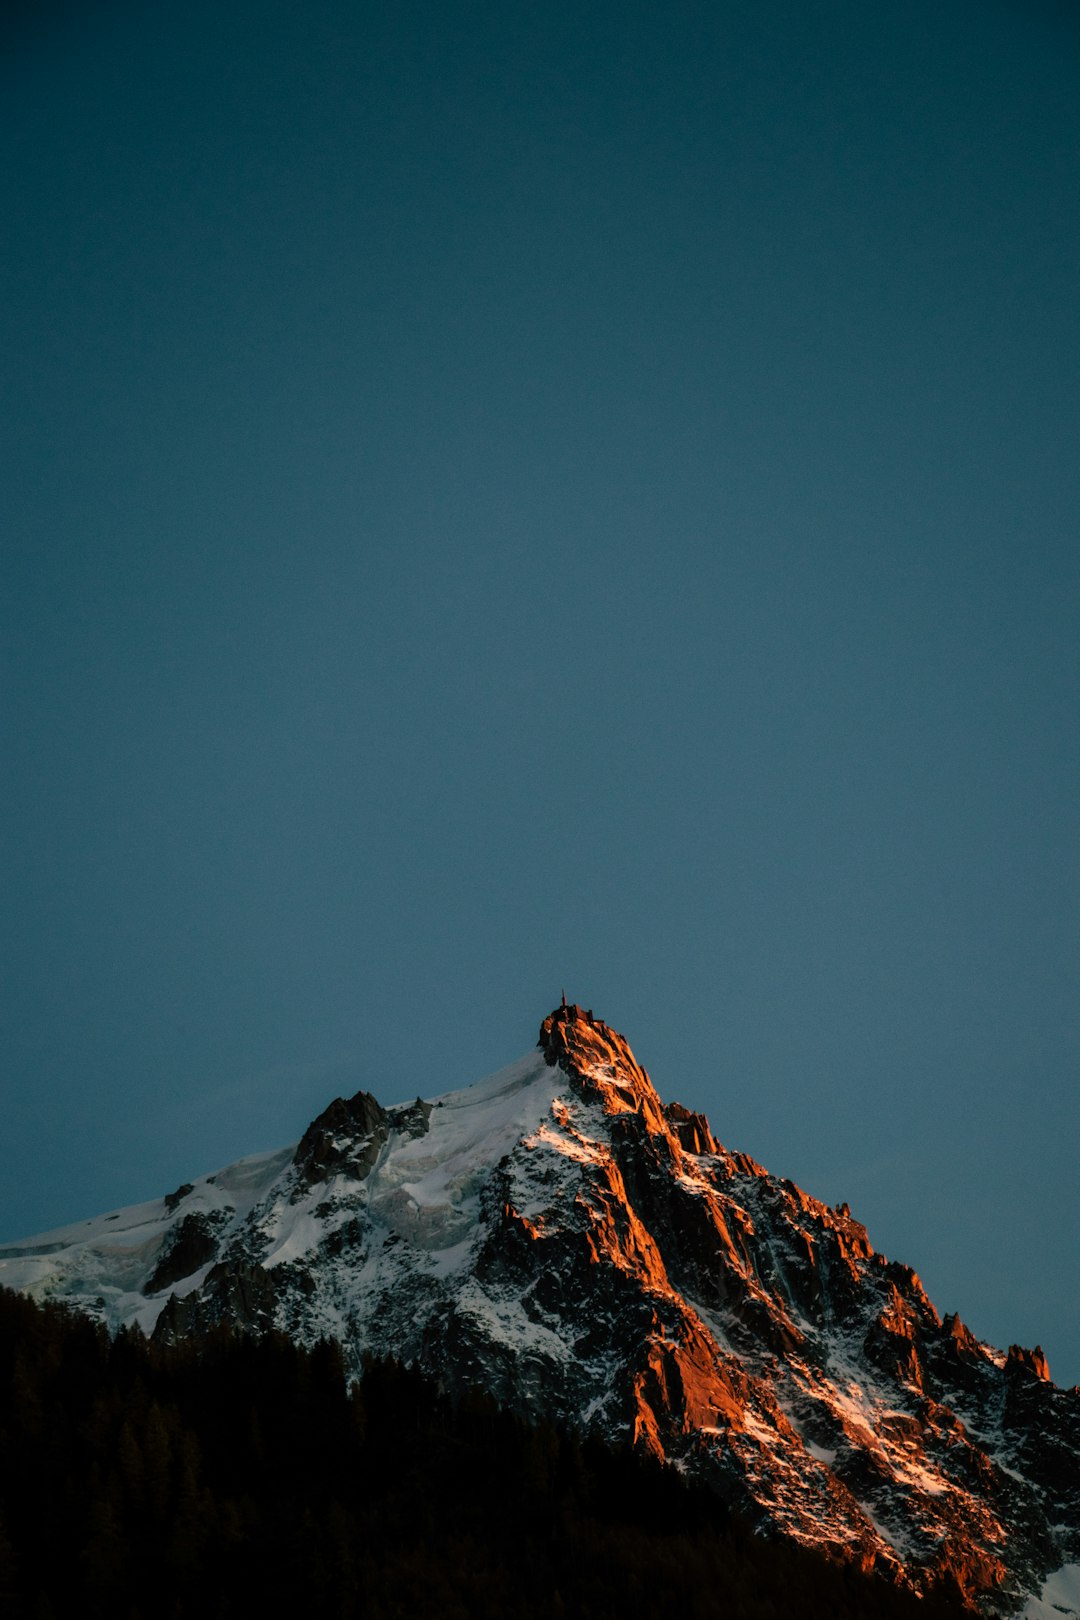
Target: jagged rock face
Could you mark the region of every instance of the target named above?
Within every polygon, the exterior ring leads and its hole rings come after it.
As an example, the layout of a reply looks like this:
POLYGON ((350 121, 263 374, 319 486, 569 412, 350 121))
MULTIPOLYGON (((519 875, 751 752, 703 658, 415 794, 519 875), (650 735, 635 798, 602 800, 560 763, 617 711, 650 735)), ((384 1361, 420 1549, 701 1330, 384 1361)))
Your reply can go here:
POLYGON ((134 1321, 166 1338, 199 1332, 224 1319, 284 1329, 306 1343, 333 1334, 355 1368, 369 1352, 419 1362, 453 1391, 481 1386, 523 1414, 540 1413, 641 1446, 704 1478, 767 1533, 787 1535, 919 1587, 947 1574, 987 1613, 1015 1614, 1048 1573, 1080 1557, 1080 1392, 1054 1388, 1041 1352, 983 1346, 955 1315, 941 1320, 912 1270, 878 1255, 845 1204, 835 1211, 717 1142, 704 1118, 660 1097, 623 1038, 590 1013, 564 1003, 541 1025, 539 1053, 464 1091, 390 1110, 365 1093, 331 1103, 294 1149, 242 1162, 153 1203, 0 1252, 0 1282, 67 1299, 115 1324, 134 1321))

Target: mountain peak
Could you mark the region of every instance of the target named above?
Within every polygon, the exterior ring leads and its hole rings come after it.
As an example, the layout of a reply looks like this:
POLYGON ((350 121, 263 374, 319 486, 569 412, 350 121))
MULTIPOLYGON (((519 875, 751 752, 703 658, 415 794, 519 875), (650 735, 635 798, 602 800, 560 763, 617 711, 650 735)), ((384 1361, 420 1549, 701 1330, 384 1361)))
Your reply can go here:
POLYGON ((585 1097, 599 1099, 609 1115, 631 1112, 641 1115, 648 1131, 668 1135, 662 1104, 646 1070, 638 1063, 625 1037, 578 1004, 567 1004, 564 994, 562 1003, 541 1022, 538 1043, 549 1066, 558 1066, 576 1082, 585 1097))

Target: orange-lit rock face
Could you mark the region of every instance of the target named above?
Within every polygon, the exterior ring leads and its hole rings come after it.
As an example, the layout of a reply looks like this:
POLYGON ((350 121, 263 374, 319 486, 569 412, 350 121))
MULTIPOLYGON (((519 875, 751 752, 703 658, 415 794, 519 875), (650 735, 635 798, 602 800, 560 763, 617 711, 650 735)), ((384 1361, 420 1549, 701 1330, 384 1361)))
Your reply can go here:
POLYGON ((943 1328, 951 1345, 956 1353, 978 1358, 986 1359, 981 1345, 969 1328, 962 1321, 957 1314, 946 1315, 943 1321, 943 1328))
MULTIPOLYGON (((924 1431, 972 1461, 965 1465, 977 1477, 981 1463, 951 1411, 928 1398, 923 1346, 927 1336, 941 1336, 941 1323, 913 1271, 875 1255, 865 1230, 844 1206, 833 1209, 718 1143, 705 1119, 675 1102, 664 1105, 624 1039, 587 1010, 565 1004, 543 1021, 539 1043, 549 1064, 566 1072, 576 1097, 603 1107, 610 1146, 590 1145, 590 1164, 576 1199, 578 1230, 597 1280, 609 1267, 637 1280, 652 1302, 651 1323, 630 1366, 629 1430, 637 1446, 668 1458, 707 1458, 724 1473, 732 1467, 776 1523, 866 1567, 879 1566, 906 1580, 896 1550, 868 1522, 862 1503, 888 1494, 895 1469, 925 1526, 928 1543, 950 1544, 952 1488, 924 1452, 924 1431), (891 1391, 887 1400, 870 1403, 860 1391, 836 1401, 814 1348, 814 1332, 861 1319, 862 1354, 891 1391), (783 1404, 777 1403, 775 1379, 782 1367, 783 1404), (919 1416, 899 1405, 907 1399, 921 1403, 919 1416), (807 1514, 807 1490, 819 1505, 807 1514)), ((979 1503, 966 1508, 973 1538, 935 1561, 971 1593, 997 1586, 1004 1570, 994 1550, 1004 1533, 993 1512, 979 1503)), ((554 1106, 554 1120, 584 1148, 574 1103, 554 1106)))
POLYGON ((713 1136, 707 1120, 704 1115, 689 1110, 677 1101, 664 1105, 663 1111, 666 1121, 684 1149, 696 1155, 715 1155, 719 1150, 719 1145, 713 1136))
POLYGON ((667 1135, 667 1127, 660 1101, 646 1071, 638 1064, 628 1044, 622 1036, 578 1006, 564 1004, 542 1022, 538 1043, 550 1065, 558 1065, 579 1082, 585 1092, 598 1098, 608 1113, 632 1112, 640 1114, 650 1130, 667 1135))
POLYGON ((609 1263, 634 1275, 649 1291, 670 1292, 670 1285, 661 1252, 654 1238, 640 1219, 628 1197, 619 1167, 613 1160, 597 1166, 589 1183, 579 1192, 576 1202, 587 1218, 586 1234, 590 1257, 596 1263, 609 1263))
POLYGON ((655 1331, 649 1338, 643 1366, 633 1375, 633 1440, 657 1456, 667 1456, 673 1449, 672 1443, 698 1433, 743 1428, 746 1418, 747 1380, 718 1361, 715 1345, 691 1317, 677 1324, 674 1332, 655 1331))
POLYGON ((1014 1344, 1008 1348, 1008 1362, 1011 1366, 1023 1368, 1042 1381, 1048 1381, 1050 1376, 1047 1359, 1040 1345, 1030 1350, 1014 1344))
MULTIPOLYGON (((660 1098, 625 1040, 590 1012, 565 1003, 543 1021, 539 1043, 549 1064, 566 1072, 573 1091, 554 1111, 569 1129, 574 1097, 600 1105, 607 1120, 603 1165, 593 1163, 578 1201, 589 1264, 598 1276, 611 1268, 638 1279, 652 1302, 651 1322, 627 1368, 631 1399, 624 1418, 638 1446, 693 1468, 716 1469, 748 1513, 759 1503, 766 1522, 850 1560, 920 1586, 947 1574, 972 1603, 1017 1579, 1002 1554, 1011 1534, 1004 1507, 1014 1487, 967 1430, 990 1427, 1008 1386, 1015 1411, 1048 1379, 1043 1353, 1014 1348, 996 1361, 954 1317, 942 1322, 913 1270, 879 1255, 846 1204, 832 1208, 718 1142, 704 1117, 660 1098)), ((1080 1472, 1073 1463, 1064 1500, 1080 1500, 1080 1472)))

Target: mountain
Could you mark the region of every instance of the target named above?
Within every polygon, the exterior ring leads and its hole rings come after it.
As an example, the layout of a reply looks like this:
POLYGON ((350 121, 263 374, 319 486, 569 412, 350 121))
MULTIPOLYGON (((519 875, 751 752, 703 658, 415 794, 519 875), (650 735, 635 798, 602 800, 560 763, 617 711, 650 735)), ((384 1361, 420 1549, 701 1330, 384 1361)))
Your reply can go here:
POLYGON ((481 1388, 510 1410, 635 1445, 707 1483, 765 1534, 791 1538, 921 1591, 945 1580, 987 1614, 1074 1615, 1080 1607, 1080 1391, 1055 1388, 1041 1352, 981 1344, 955 1315, 941 1319, 912 1270, 877 1253, 845 1204, 834 1210, 716 1141, 705 1117, 661 1099, 623 1038, 590 1013, 564 1003, 542 1022, 538 1051, 472 1087, 388 1110, 366 1092, 332 1102, 293 1147, 247 1159, 154 1201, 0 1249, 0 1284, 69 1303, 116 1328, 133 1322, 165 1343, 201 1333, 224 1320, 282 1329, 304 1345, 334 1337, 355 1372, 372 1353, 424 1367, 452 1397, 481 1388))

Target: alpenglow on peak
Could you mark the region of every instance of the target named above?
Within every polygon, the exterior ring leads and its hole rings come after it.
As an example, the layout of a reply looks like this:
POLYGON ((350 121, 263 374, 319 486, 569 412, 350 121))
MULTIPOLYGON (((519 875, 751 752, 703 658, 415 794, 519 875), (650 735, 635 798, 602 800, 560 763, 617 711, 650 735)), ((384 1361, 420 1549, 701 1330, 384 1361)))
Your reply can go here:
POLYGON ((167 1197, 0 1248, 0 1284, 63 1300, 116 1328, 131 1323, 166 1341, 201 1334, 223 1321, 286 1332, 305 1345, 331 1335, 357 1372, 368 1355, 387 1355, 424 1368, 454 1394, 482 1387, 509 1408, 637 1446, 703 1479, 765 1532, 793 1538, 923 1591, 945 1578, 984 1613, 1019 1615, 1055 1573, 1080 1563, 1080 1392, 1055 1388, 1040 1352, 982 1345, 955 1315, 941 1318, 911 1268, 880 1255, 845 1204, 833 1209, 716 1140, 705 1117, 661 1096, 622 1035, 566 998, 540 1025, 538 1048, 476 1085, 453 1091, 386 1108, 366 1090, 331 1102, 294 1145, 185 1182, 167 1197))

